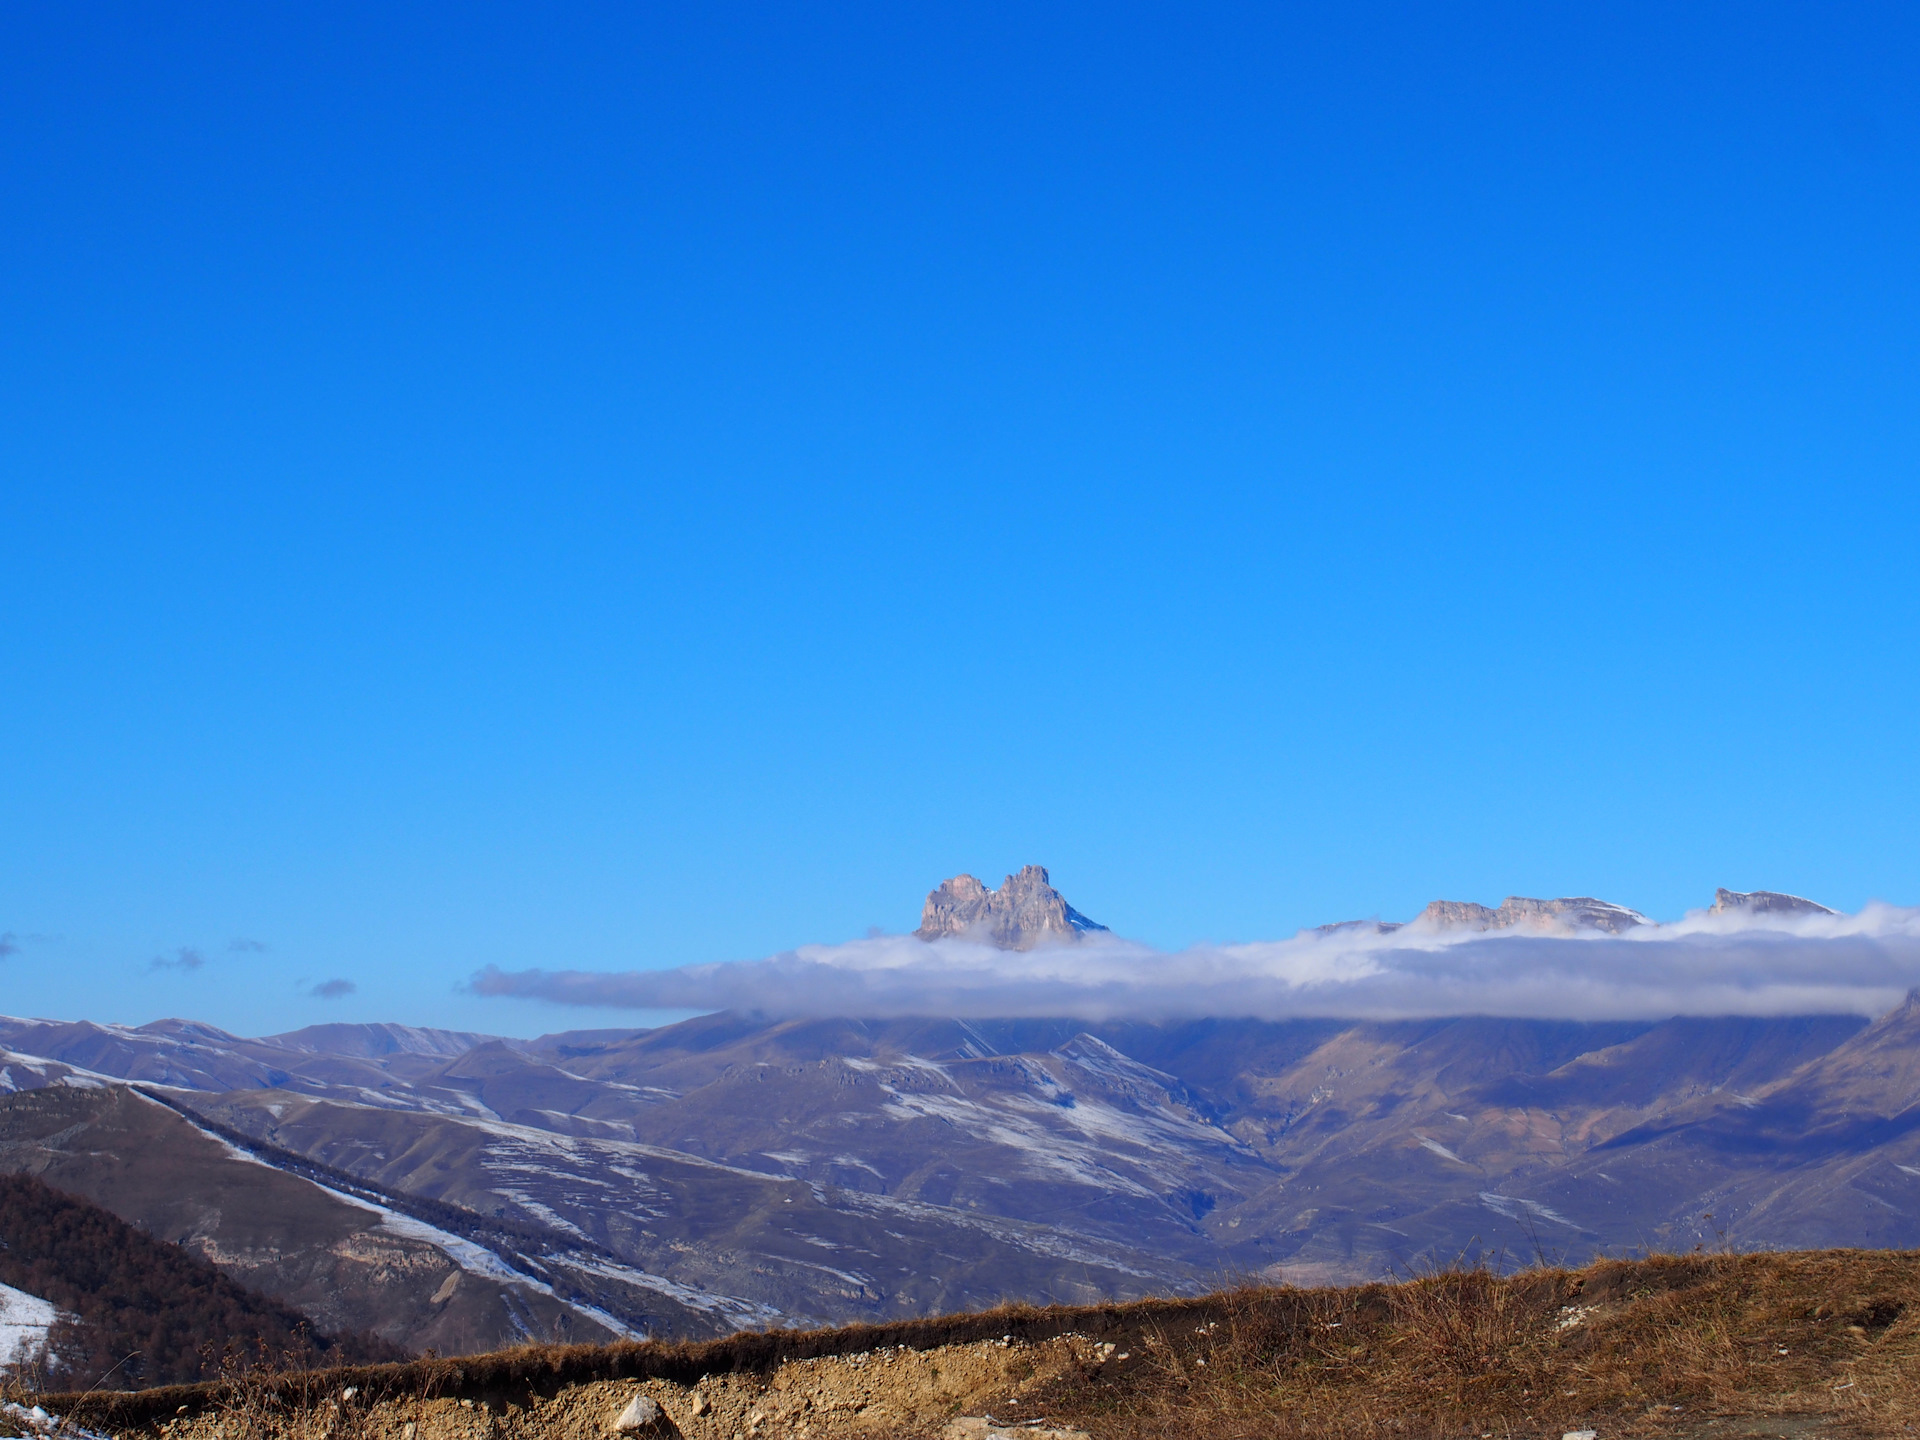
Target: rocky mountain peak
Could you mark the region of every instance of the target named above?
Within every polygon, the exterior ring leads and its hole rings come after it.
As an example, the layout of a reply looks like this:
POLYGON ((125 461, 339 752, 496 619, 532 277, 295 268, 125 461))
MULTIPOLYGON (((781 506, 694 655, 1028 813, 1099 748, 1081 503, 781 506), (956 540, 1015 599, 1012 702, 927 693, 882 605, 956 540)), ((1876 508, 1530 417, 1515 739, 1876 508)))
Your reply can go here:
POLYGON ((1414 923, 1441 930, 1457 929, 1494 930, 1521 927, 1538 930, 1593 929, 1615 934, 1648 923, 1646 916, 1625 907, 1592 897, 1566 897, 1547 899, 1510 896, 1496 909, 1470 902, 1437 900, 1426 906, 1414 923))
POLYGON ((1815 902, 1796 896, 1772 891, 1736 892, 1723 888, 1717 888, 1715 902, 1708 913, 1717 914, 1733 913, 1756 914, 1807 915, 1832 915, 1838 913, 1815 902))
POLYGON ((1031 864, 1006 879, 998 891, 988 891, 982 882, 968 873, 944 881, 928 895, 916 937, 928 941, 951 936, 983 941, 1001 949, 1027 950, 1041 944, 1078 942, 1086 932, 1107 930, 1073 908, 1050 884, 1047 869, 1031 864))

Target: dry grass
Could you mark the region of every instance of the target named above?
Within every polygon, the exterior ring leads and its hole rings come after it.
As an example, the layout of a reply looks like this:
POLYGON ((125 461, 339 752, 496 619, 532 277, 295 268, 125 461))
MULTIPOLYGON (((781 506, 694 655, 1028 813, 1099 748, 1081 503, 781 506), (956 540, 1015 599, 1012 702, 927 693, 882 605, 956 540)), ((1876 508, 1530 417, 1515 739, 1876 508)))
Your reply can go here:
MULTIPOLYGON (((745 1335, 700 1345, 529 1347, 496 1355, 305 1373, 232 1372, 209 1384, 116 1396, 44 1397, 49 1407, 118 1434, 155 1433, 178 1412, 221 1418, 223 1435, 353 1437, 374 1409, 439 1398, 533 1417, 537 1399, 619 1379, 691 1384, 704 1375, 802 1376, 807 1358, 866 1353, 894 1345, 921 1351, 1009 1336, 1032 1343, 1071 1333, 1093 1338, 1065 1375, 1038 1388, 976 1397, 1001 1420, 1041 1415, 1083 1427, 1099 1440, 1458 1440, 1462 1437, 1557 1437, 1565 1430, 1595 1428, 1606 1438, 1740 1434, 1706 1422, 1728 1416, 1816 1416, 1832 1435, 1912 1437, 1920 1420, 1920 1254, 1842 1251, 1801 1254, 1669 1257, 1509 1275, 1465 1268, 1397 1284, 1334 1289, 1242 1288, 1195 1300, 1080 1308, 1018 1308, 889 1326, 745 1335)), ((850 1419, 845 1434, 881 1437, 850 1419)))
POLYGON ((1557 1436, 1565 1430, 1595 1428, 1608 1437, 1688 1434, 1726 1416, 1820 1416, 1838 1433, 1903 1435, 1920 1410, 1920 1256, 1879 1252, 1827 1252, 1797 1255, 1709 1256, 1601 1263, 1578 1271, 1539 1270, 1505 1278, 1474 1269, 1429 1276, 1400 1285, 1312 1291, 1249 1289, 1216 1297, 1222 1314, 1183 1333, 1163 1325, 1149 1328, 1131 1362, 1112 1362, 1053 1391, 1041 1404, 1108 1440, 1211 1440, 1368 1437, 1557 1436))

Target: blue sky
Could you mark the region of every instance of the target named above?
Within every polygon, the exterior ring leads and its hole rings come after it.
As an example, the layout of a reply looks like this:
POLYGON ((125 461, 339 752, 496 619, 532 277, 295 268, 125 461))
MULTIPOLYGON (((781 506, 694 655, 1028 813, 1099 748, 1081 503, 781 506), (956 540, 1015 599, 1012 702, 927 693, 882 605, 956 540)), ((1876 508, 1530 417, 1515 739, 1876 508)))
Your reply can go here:
POLYGON ((627 969, 737 958, 908 927, 937 879, 1043 862, 1078 908, 1155 946, 1276 937, 1330 918, 1409 915, 1429 899, 1594 893, 1670 918, 1728 886, 1794 889, 1839 906, 1916 902, 1916 524, 1920 21, 1909 6, 1632 6, 421 6, 11 7, 0 19, 0 923, 0 1010, 133 1021, 184 1013, 255 1034, 324 1019, 391 1019, 529 1033, 608 1018, 462 994, 477 968, 627 969))

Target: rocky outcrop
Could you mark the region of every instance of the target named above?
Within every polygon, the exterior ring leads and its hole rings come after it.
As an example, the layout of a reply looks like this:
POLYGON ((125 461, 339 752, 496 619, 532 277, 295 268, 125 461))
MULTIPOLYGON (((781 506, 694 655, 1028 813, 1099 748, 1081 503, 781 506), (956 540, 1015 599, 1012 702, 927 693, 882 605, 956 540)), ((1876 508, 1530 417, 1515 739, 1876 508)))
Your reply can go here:
POLYGON ((1547 900, 1513 896, 1508 898, 1496 909, 1470 902, 1439 900, 1430 903, 1413 922, 1436 930, 1469 929, 1484 931, 1520 927, 1542 931, 1581 929, 1618 933, 1649 923, 1645 915, 1616 904, 1591 897, 1565 897, 1547 900))
POLYGON ((1838 913, 1827 907, 1801 897, 1772 891, 1737 892, 1718 887, 1715 902, 1708 912, 1713 914, 1831 915, 1838 913))
POLYGON ((1387 934, 1404 928, 1403 922, 1368 920, 1350 920, 1319 925, 1313 928, 1313 933, 1324 936, 1340 934, 1387 934))
POLYGON ((1010 950, 1027 950, 1042 944, 1078 942, 1085 933, 1108 929, 1075 910, 1050 884, 1047 870, 1032 864, 1006 879, 998 891, 990 891, 970 873, 953 877, 934 889, 925 900, 921 926, 913 933, 926 942, 945 937, 967 938, 1010 950))

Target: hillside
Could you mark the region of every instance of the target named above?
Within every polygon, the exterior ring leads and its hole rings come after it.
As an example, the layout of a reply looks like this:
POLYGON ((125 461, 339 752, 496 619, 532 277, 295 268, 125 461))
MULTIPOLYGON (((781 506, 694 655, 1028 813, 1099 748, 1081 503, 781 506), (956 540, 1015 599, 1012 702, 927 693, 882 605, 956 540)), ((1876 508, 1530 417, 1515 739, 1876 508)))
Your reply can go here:
POLYGON ((319 1335, 298 1310, 243 1289, 203 1259, 145 1233, 102 1209, 24 1175, 0 1175, 0 1283, 52 1303, 57 1313, 42 1355, 20 1360, 61 1387, 136 1387, 195 1380, 219 1373, 223 1363, 249 1364, 264 1358, 280 1366, 402 1359, 406 1351, 367 1335, 319 1335))
POLYGON ((539 1273, 506 1240, 539 1254, 572 1254, 578 1243, 530 1223, 492 1222, 454 1209, 386 1194, 272 1151, 250 1152, 130 1087, 62 1084, 0 1097, 0 1171, 35 1175, 211 1262, 244 1286, 302 1311, 319 1332, 367 1331, 413 1352, 472 1352, 528 1339, 613 1339, 646 1333, 648 1319, 664 1313, 677 1333, 718 1333, 726 1327, 687 1311, 668 1295, 634 1287, 618 1265, 594 1254, 585 1259, 611 1273, 584 1277, 594 1288, 539 1273), (597 1299, 617 1305, 629 1320, 616 1319, 597 1299), (465 1234, 446 1229, 465 1220, 465 1234))
POLYGON ((774 1020, 718 1013, 651 1031, 580 1031, 526 1041, 358 1025, 256 1041, 177 1021, 137 1028, 0 1021, 12 1097, 0 1097, 0 1169, 30 1169, 193 1248, 330 1327, 362 1328, 451 1354, 553 1335, 703 1338, 743 1326, 884 1321, 1019 1300, 1083 1302, 1205 1290, 1222 1273, 1307 1284, 1365 1280, 1475 1253, 1507 1267, 1544 1255, 1567 1264, 1639 1247, 1920 1246, 1920 1135, 1909 1126, 1908 1056, 1920 1053, 1920 1010, 1910 1003, 1871 1023, 1845 1015, 1586 1023, 1475 1018, 1403 1022, 774 1020), (152 1091, 202 1126, 174 1127, 158 1104, 114 1102, 114 1141, 35 1151, 109 1074, 172 1078, 152 1091), (220 1199, 230 1185, 251 1196, 291 1186, 271 1207, 220 1199), (259 1222, 281 1214, 308 1217, 278 1238, 259 1222), (369 1205, 403 1209, 423 1230, 387 1220, 369 1205))
POLYGON ((1187 1300, 1082 1308, 1015 1308, 884 1327, 745 1335, 703 1344, 524 1349, 495 1355, 109 1396, 43 1396, 52 1410, 116 1436, 203 1440, 239 1432, 269 1440, 311 1434, 403 1440, 581 1440, 608 1435, 629 1406, 658 1418, 627 1433, 692 1440, 981 1440, 1081 1436, 1097 1440, 1450 1440, 1463 1436, 1553 1436, 1590 1429, 1603 1437, 1906 1436, 1920 1386, 1920 1254, 1844 1251, 1769 1255, 1689 1255, 1499 1275, 1477 1268, 1345 1289, 1248 1289, 1187 1300))

